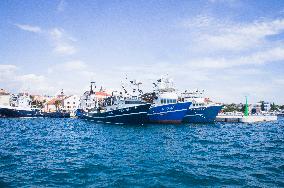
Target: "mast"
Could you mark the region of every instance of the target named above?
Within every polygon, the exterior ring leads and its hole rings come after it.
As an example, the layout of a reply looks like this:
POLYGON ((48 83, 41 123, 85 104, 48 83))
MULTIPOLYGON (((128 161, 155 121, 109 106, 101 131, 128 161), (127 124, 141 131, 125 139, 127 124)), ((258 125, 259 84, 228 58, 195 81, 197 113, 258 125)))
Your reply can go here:
POLYGON ((95 82, 92 81, 90 87, 90 94, 93 94, 94 93, 93 88, 93 84, 95 89, 96 87, 95 82))

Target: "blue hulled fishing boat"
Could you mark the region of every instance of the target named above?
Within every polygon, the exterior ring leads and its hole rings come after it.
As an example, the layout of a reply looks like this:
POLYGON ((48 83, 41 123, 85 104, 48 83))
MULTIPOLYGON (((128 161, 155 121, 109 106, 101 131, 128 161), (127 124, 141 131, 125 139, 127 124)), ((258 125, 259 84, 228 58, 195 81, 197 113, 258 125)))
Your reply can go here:
POLYGON ((212 102, 209 98, 205 98, 204 99, 203 94, 204 91, 195 90, 197 91, 186 91, 182 93, 182 97, 181 97, 183 101, 187 101, 192 102, 192 104, 188 110, 187 113, 183 119, 183 122, 188 123, 212 123, 215 121, 216 117, 221 110, 223 106, 212 102))
POLYGON ((152 98, 153 96, 153 103, 148 113, 149 121, 152 123, 181 123, 189 108, 191 104, 191 102, 182 102, 178 100, 178 94, 177 94, 175 89, 174 89, 172 80, 168 78, 162 78, 158 80, 157 79, 157 83, 154 83, 156 89, 155 89, 152 98))

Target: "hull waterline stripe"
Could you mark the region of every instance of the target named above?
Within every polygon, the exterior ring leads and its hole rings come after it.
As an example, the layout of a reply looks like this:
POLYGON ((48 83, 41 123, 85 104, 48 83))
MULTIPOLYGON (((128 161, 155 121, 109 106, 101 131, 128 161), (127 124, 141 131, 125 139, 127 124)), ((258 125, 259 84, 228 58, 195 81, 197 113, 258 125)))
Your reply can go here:
POLYGON ((147 114, 147 112, 138 112, 140 113, 136 113, 124 114, 111 116, 99 117, 95 117, 87 115, 84 115, 84 116, 95 119, 99 119, 110 118, 116 117, 127 116, 132 115, 143 114, 147 114))
POLYGON ((125 116, 126 115, 127 116, 132 115, 143 114, 147 114, 147 112, 141 112, 137 113, 134 113, 126 114, 111 116, 106 116, 106 118, 116 117, 125 116))
POLYGON ((188 110, 186 109, 183 109, 179 110, 169 111, 156 113, 148 114, 149 115, 155 115, 169 113, 178 112, 188 110))
POLYGON ((193 116, 203 116, 203 114, 196 114, 192 115, 187 115, 184 117, 193 116))

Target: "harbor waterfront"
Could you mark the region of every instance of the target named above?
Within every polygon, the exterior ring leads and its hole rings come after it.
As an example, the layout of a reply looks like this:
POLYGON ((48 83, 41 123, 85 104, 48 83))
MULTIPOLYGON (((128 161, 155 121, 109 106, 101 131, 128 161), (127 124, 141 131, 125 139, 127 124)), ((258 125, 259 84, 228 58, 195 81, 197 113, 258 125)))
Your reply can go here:
POLYGON ((180 1, 166 0, 145 1, 141 0, 83 0, 0 0, 0 188, 48 188, 99 187, 152 188, 224 187, 273 188, 284 187, 284 100, 283 96, 284 82, 284 0, 184 0, 180 1))
POLYGON ((0 130, 1 134, 0 145, 0 187, 60 187, 64 186, 71 187, 83 186, 96 187, 130 187, 134 186, 153 187, 162 187, 219 186, 284 187, 283 175, 284 171, 284 117, 279 117, 277 121, 248 124, 231 123, 197 124, 162 125, 158 124, 134 125, 99 124, 81 119, 67 118, 0 118, 0 130))

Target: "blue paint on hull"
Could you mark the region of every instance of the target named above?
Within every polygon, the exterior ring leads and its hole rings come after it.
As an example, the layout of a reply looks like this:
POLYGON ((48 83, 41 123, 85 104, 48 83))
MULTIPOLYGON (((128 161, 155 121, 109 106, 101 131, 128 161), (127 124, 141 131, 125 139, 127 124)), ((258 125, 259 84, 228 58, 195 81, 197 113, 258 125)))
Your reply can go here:
POLYGON ((25 110, 21 110, 14 108, 16 109, 12 108, 0 108, 0 117, 8 117, 12 118, 23 117, 40 117, 42 116, 39 110, 37 109, 25 110))
POLYGON ((148 118, 147 113, 150 107, 150 104, 145 104, 141 105, 130 107, 114 110, 106 112, 98 112, 92 113, 88 112, 78 113, 78 117, 84 119, 93 121, 97 122, 112 123, 131 124, 141 124, 146 123, 148 122, 148 118))
POLYGON ((215 121, 216 117, 222 108, 222 106, 218 105, 214 106, 200 107, 190 108, 189 109, 186 115, 183 119, 183 122, 188 123, 212 123, 215 121))
POLYGON ((82 109, 77 109, 75 112, 75 116, 80 118, 81 117, 83 116, 84 110, 82 109))
POLYGON ((154 106, 150 108, 148 114, 150 123, 181 123, 183 119, 187 112, 187 111, 191 104, 191 102, 182 102, 184 103, 167 104, 159 106, 154 106))

